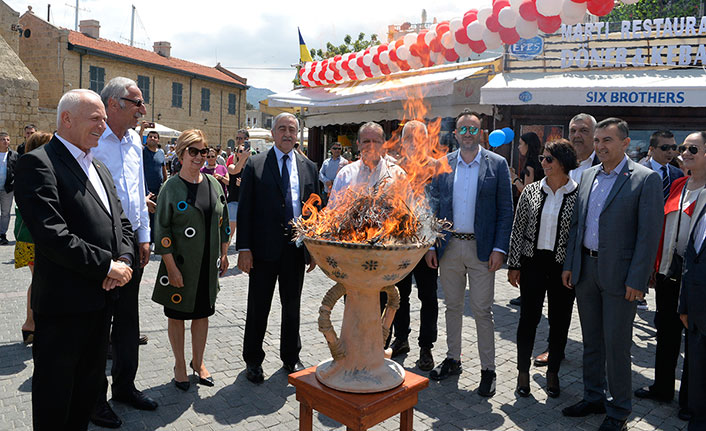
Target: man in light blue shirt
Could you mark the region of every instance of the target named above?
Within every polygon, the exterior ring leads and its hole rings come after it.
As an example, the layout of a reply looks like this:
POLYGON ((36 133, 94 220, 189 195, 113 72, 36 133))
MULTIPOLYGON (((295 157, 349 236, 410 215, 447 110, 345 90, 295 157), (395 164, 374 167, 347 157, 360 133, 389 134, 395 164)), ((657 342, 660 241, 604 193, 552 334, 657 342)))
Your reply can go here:
MULTIPOLYGON (((93 152, 95 157, 103 162, 110 171, 125 214, 132 226, 136 241, 135 259, 132 280, 120 289, 118 299, 114 305, 111 342, 112 346, 112 390, 113 400, 122 402, 142 410, 155 410, 158 404, 136 388, 134 382, 138 366, 139 321, 138 308, 138 292, 144 266, 149 262, 150 248, 150 232, 143 164, 143 150, 140 137, 134 129, 140 119, 146 112, 144 99, 135 82, 127 78, 115 77, 107 84, 100 95, 106 108, 107 126, 93 152)), ((119 427, 121 422, 106 400, 107 377, 104 382, 104 391, 91 418, 92 422, 100 426, 119 427)))
POLYGON ((18 157, 17 153, 9 149, 10 139, 9 134, 5 132, 0 132, 0 245, 5 245, 9 244, 6 235, 8 229, 14 192, 14 168, 18 157))
POLYGON ((331 156, 324 161, 319 172, 319 179, 324 185, 324 191, 325 200, 327 200, 332 186, 337 174, 341 167, 345 166, 348 162, 347 160, 341 157, 342 147, 341 143, 335 141, 331 148, 331 156))

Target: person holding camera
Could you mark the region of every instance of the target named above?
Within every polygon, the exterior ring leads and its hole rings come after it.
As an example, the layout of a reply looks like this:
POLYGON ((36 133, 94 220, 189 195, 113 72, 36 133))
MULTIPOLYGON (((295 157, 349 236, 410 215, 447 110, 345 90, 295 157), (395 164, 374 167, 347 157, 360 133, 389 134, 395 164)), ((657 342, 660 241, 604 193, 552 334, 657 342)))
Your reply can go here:
POLYGON ((237 217, 238 201, 242 170, 251 153, 250 142, 244 139, 244 144, 239 146, 234 154, 229 157, 227 168, 230 179, 228 189, 227 200, 229 213, 230 235, 231 241, 237 226, 237 217))

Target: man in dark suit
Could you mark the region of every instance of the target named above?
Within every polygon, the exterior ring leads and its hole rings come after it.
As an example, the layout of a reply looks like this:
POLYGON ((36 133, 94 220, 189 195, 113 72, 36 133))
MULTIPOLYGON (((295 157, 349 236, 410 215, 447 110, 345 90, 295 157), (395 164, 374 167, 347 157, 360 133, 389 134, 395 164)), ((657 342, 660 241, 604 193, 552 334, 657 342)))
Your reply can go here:
POLYGON ((494 297, 494 274, 501 266, 508 250, 513 218, 513 203, 509 169, 505 158, 480 147, 481 124, 479 115, 465 109, 457 118, 455 134, 461 148, 447 155, 452 172, 440 175, 432 179, 430 190, 430 201, 432 212, 439 218, 453 221, 453 231, 445 233, 435 250, 431 250, 424 256, 430 268, 439 268, 441 284, 444 293, 446 308, 447 343, 448 349, 445 360, 430 372, 430 378, 440 380, 461 372, 461 355, 462 323, 465 300, 466 279, 469 279, 470 307, 476 323, 481 370, 481 380, 477 394, 486 397, 493 397, 496 388, 494 327, 492 308, 494 297))
POLYGON ((6 233, 8 229, 13 198, 15 168, 18 157, 18 153, 13 151, 9 148, 10 138, 8 132, 0 132, 0 245, 8 245, 9 243, 6 237, 6 233))
POLYGON ((630 141, 627 123, 617 118, 610 118, 597 123, 594 141, 595 150, 602 164, 587 169, 582 176, 573 215, 562 280, 566 288, 575 288, 584 344, 583 363, 584 396, 582 401, 563 410, 563 415, 575 417, 608 412, 600 428, 601 431, 624 430, 631 411, 631 361, 632 329, 636 308, 636 300, 643 299, 659 243, 663 214, 663 202, 661 182, 656 173, 630 160, 625 153, 630 141), (606 401, 606 389, 610 390, 612 401, 606 401))
MULTIPOLYGON (((293 241, 293 227, 290 222, 301 215, 302 202, 306 201, 312 194, 319 194, 318 172, 315 164, 294 150, 299 125, 295 115, 284 113, 274 117, 272 133, 275 144, 270 151, 250 157, 242 172, 237 221, 236 247, 238 251, 238 268, 250 275, 243 352, 246 365, 246 376, 252 383, 261 383, 264 378, 261 365, 266 355, 262 347, 274 291, 275 283, 279 282, 279 294, 282 306, 280 357, 286 370, 291 373, 303 368, 299 358, 301 343, 299 332, 301 295, 307 254, 303 247, 297 247, 293 241)), ((314 270, 315 264, 312 258, 307 272, 314 270)))
POLYGON ((95 147, 105 127, 106 113, 99 96, 90 90, 73 90, 62 96, 58 106, 58 131, 48 144, 19 158, 16 178, 17 202, 35 244, 35 264, 31 302, 35 323, 33 351, 34 369, 32 384, 33 421, 35 430, 86 429, 91 412, 99 393, 106 361, 108 309, 114 289, 127 283, 133 274, 130 265, 133 258, 132 231, 118 199, 110 173, 103 164, 92 160, 91 148, 95 147))
MULTIPOLYGON (((678 310, 680 318, 687 330, 687 337, 688 349, 687 358, 689 371, 688 376, 688 403, 689 409, 692 414, 688 429, 693 431, 706 429, 706 371, 704 367, 706 363, 706 307, 706 256, 703 251, 706 247, 706 193, 702 190, 696 204, 690 226, 689 240, 685 256, 681 290, 678 310)), ((706 141, 700 147, 696 157, 706 158, 706 141)))
POLYGON ((651 135, 649 143, 650 151, 650 159, 640 163, 660 174, 662 181, 664 200, 669 195, 670 187, 674 180, 684 176, 684 173, 678 168, 670 164, 677 154, 677 145, 673 133, 667 130, 658 130, 651 135))

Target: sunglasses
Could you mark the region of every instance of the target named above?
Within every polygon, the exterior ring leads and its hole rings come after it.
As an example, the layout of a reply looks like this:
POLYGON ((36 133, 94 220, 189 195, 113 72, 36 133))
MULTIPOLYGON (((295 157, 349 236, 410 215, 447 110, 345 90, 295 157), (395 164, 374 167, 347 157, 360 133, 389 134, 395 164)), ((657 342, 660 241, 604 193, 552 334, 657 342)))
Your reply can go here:
POLYGON ((554 157, 550 155, 548 156, 540 155, 539 154, 538 159, 541 164, 544 160, 545 161, 549 164, 553 163, 554 159, 554 157))
POLYGON ((334 151, 335 150, 339 151, 342 149, 340 148, 333 148, 330 150, 334 151))
POLYGON ((676 144, 665 144, 658 147, 660 150, 665 151, 671 150, 674 151, 678 148, 676 144))
POLYGON ((209 149, 207 148, 199 149, 191 147, 187 147, 188 152, 191 157, 195 157, 200 154, 202 156, 207 156, 209 151, 209 149))
POLYGON ((469 127, 463 126, 458 129, 458 133, 461 135, 466 135, 464 134, 469 133, 471 135, 477 135, 480 129, 478 127, 472 126, 469 127))
POLYGON ((697 146, 695 145, 681 145, 677 147, 677 152, 682 153, 687 150, 693 155, 697 154, 699 150, 697 146))
POLYGON ((123 100, 128 101, 132 103, 137 107, 141 107, 146 104, 145 103, 143 100, 139 99, 133 99, 122 97, 119 99, 123 100))

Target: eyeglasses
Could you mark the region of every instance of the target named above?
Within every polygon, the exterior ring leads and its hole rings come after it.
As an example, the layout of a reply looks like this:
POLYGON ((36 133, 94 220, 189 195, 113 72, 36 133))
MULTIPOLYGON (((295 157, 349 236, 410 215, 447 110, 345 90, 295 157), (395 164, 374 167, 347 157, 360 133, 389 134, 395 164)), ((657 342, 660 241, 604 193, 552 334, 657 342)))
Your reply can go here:
POLYGON ((471 135, 477 135, 480 129, 477 127, 473 126, 467 127, 468 126, 463 126, 458 129, 458 133, 461 135, 466 135, 464 134, 469 133, 471 135))
POLYGON ((339 151, 343 148, 337 147, 330 149, 333 151, 339 151))
POLYGON ((128 101, 132 103, 137 107, 141 107, 145 105, 145 103, 143 100, 139 99, 133 99, 122 97, 119 99, 123 100, 128 101))
POLYGON ((695 145, 681 145, 677 147, 677 152, 682 153, 687 150, 693 155, 697 154, 699 150, 697 146, 695 145))
POLYGON ((549 164, 553 163, 554 159, 554 157, 550 155, 548 156, 540 155, 539 154, 538 159, 541 164, 544 160, 545 161, 549 164))
POLYGON ((214 159, 217 157, 215 156, 207 156, 208 159, 214 159))
POLYGON ((246 139, 243 137, 236 137, 237 142, 238 141, 242 141, 246 139))
POLYGON ((674 151, 678 148, 676 144, 664 144, 659 147, 660 150, 665 151, 671 150, 674 151))
POLYGON ((200 154, 202 156, 207 156, 209 151, 209 149, 207 148, 199 149, 191 147, 187 147, 188 152, 191 157, 195 157, 200 154))

